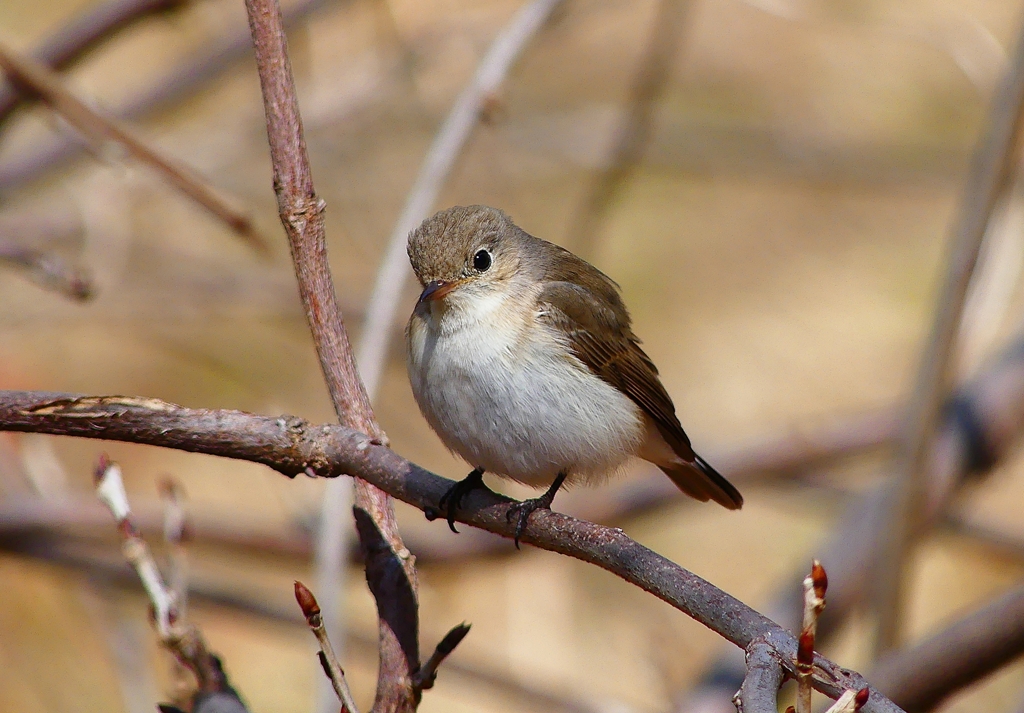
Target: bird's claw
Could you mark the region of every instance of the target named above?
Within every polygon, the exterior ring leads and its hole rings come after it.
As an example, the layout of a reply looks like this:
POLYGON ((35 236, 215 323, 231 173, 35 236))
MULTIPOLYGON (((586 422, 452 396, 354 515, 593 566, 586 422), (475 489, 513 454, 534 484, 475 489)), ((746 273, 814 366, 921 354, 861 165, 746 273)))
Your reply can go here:
POLYGON ((455 514, 460 507, 464 498, 475 489, 482 488, 487 489, 482 480, 483 470, 478 468, 473 470, 467 477, 451 486, 444 494, 439 501, 439 508, 446 513, 446 520, 452 532, 459 534, 455 526, 455 514))
POLYGON ((545 494, 539 497, 521 501, 510 506, 506 513, 507 522, 511 524, 515 519, 514 542, 516 549, 520 549, 519 541, 527 526, 529 519, 533 512, 539 509, 546 509, 550 510, 552 499, 545 494))

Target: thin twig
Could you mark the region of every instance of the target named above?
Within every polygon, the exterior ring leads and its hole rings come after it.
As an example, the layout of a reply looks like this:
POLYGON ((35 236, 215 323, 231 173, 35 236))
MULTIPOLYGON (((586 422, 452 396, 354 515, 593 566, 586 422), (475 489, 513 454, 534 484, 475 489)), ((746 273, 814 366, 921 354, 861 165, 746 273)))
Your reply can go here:
POLYGON ((855 713, 863 708, 869 696, 869 689, 864 688, 859 690, 850 689, 846 691, 836 700, 834 704, 827 709, 824 713, 855 713))
POLYGON ((386 362, 398 305, 410 272, 406 253, 407 235, 429 216, 440 192, 472 131, 480 121, 481 113, 489 102, 494 100, 509 71, 528 43, 544 25, 561 0, 533 0, 521 8, 497 36, 478 66, 469 84, 463 89, 433 141, 393 229, 369 299, 357 360, 368 393, 375 394, 386 362))
MULTIPOLYGON (((339 421, 370 435, 373 443, 386 443, 386 436, 375 419, 369 398, 358 376, 327 260, 323 215, 324 202, 315 194, 297 101, 280 7, 276 0, 245 0, 264 102, 275 187, 281 220, 287 233, 300 293, 324 378, 339 421)), ((399 713, 415 710, 418 700, 409 678, 420 666, 418 636, 418 594, 414 560, 401 540, 391 497, 364 479, 355 484, 355 517, 365 561, 367 581, 377 605, 380 636, 380 661, 374 710, 399 713)))
MULTIPOLYGON (((72 65, 105 41, 141 19, 183 8, 191 0, 108 0, 97 5, 91 6, 72 18, 45 39, 31 54, 36 60, 55 70, 63 70, 72 65)), ((0 124, 4 123, 24 98, 14 85, 8 84, 0 86, 0 124)))
POLYGON ((798 640, 797 665, 797 679, 798 689, 796 701, 796 713, 811 713, 812 673, 818 618, 825 607, 825 596, 828 582, 825 570, 818 561, 814 559, 810 574, 803 581, 804 597, 802 628, 798 640))
POLYGON ((299 581, 295 581, 294 586, 296 599, 309 627, 314 634, 320 646, 320 660, 326 674, 330 680, 341 703, 343 713, 359 713, 354 701, 342 668, 337 658, 323 622, 320 608, 315 597, 309 589, 299 581))
POLYGON ((101 115, 67 89, 56 74, 40 62, 15 52, 0 41, 0 66, 16 84, 36 95, 52 109, 91 140, 100 142, 111 141, 122 147, 129 155, 148 166, 180 191, 203 207, 261 252, 267 252, 267 241, 261 236, 247 210, 239 206, 239 199, 227 197, 191 172, 151 147, 126 126, 116 120, 101 115))
POLYGON ((994 98, 986 132, 975 154, 957 222, 953 229, 950 259, 934 322, 909 406, 907 426, 887 514, 888 536, 884 538, 879 563, 872 580, 877 586, 874 600, 877 619, 875 651, 877 655, 893 647, 899 639, 904 596, 906 564, 915 538, 920 532, 923 503, 927 490, 927 460, 940 418, 940 410, 948 392, 952 358, 965 300, 987 226, 1002 194, 1011 182, 1024 103, 1024 28, 1019 28, 1011 64, 994 98))
POLYGON ((123 483, 120 467, 103 455, 95 468, 96 494, 113 516, 123 540, 123 555, 135 570, 152 605, 154 622, 161 645, 173 654, 179 663, 188 669, 195 678, 197 689, 192 699, 192 708, 199 710, 199 703, 204 699, 220 697, 230 701, 230 711, 246 711, 237 693, 230 684, 219 659, 210 652, 198 628, 187 624, 177 608, 173 594, 165 584, 152 553, 133 522, 129 501, 123 483))
POLYGON ((760 639, 756 639, 747 646, 745 658, 747 672, 740 689, 732 699, 738 713, 778 713, 778 692, 784 677, 784 669, 773 648, 769 643, 760 639))
POLYGON ((628 109, 616 132, 612 151, 608 165, 591 183, 569 226, 565 244, 584 256, 592 251, 604 218, 614 198, 635 171, 642 159, 653 132, 654 115, 658 99, 662 96, 671 76, 671 69, 682 42, 686 20, 691 4, 690 0, 660 0, 651 25, 650 36, 629 93, 628 109))
POLYGON ((187 553, 184 543, 189 537, 187 520, 182 502, 183 496, 183 489, 180 483, 168 477, 161 485, 161 493, 164 503, 164 518, 163 527, 164 539, 168 546, 170 557, 170 589, 178 616, 185 617, 187 610, 188 574, 188 562, 187 553))
MULTIPOLYGON (((364 433, 339 425, 314 426, 294 417, 270 418, 236 411, 187 409, 155 399, 136 397, 89 397, 49 393, 0 391, 0 430, 42 432, 151 444, 263 463, 289 476, 312 471, 324 476, 354 475, 425 512, 435 512, 436 504, 453 482, 414 465, 364 433)), ((655 595, 743 649, 759 636, 772 645, 789 674, 795 673, 797 640, 780 626, 704 580, 636 542, 619 529, 592 524, 553 511, 538 511, 531 519, 520 541, 594 564, 655 595)), ((507 516, 514 501, 489 491, 474 491, 458 514, 458 521, 512 539, 514 528, 507 516)), ((837 699, 847 688, 859 690, 867 685, 863 678, 816 654, 814 658, 814 688, 837 699)), ((899 711, 890 700, 872 690, 866 711, 899 711)))

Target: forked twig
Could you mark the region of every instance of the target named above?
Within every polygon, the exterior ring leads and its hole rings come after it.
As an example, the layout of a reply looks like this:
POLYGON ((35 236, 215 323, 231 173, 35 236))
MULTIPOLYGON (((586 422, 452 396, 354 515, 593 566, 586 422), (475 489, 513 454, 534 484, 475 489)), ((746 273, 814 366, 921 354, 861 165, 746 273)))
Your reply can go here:
POLYGON ((16 84, 36 95, 54 111, 91 140, 103 142, 111 141, 122 147, 130 155, 151 168, 180 191, 203 207, 261 252, 267 252, 267 243, 260 234, 247 210, 238 206, 238 199, 230 199, 209 184, 150 146, 122 123, 99 114, 65 87, 59 77, 42 63, 13 51, 4 43, 0 42, 0 66, 16 84))
POLYGON ((96 491, 99 498, 108 508, 115 520, 123 541, 123 552, 126 559, 136 571, 152 606, 154 623, 161 645, 173 654, 180 664, 189 670, 195 678, 197 686, 193 704, 204 698, 220 697, 230 704, 225 710, 246 712, 246 708, 229 682, 218 657, 209 652, 204 639, 197 627, 186 624, 177 605, 174 594, 165 584, 151 551, 132 520, 130 505, 123 483, 120 467, 104 455, 100 458, 95 470, 96 491))

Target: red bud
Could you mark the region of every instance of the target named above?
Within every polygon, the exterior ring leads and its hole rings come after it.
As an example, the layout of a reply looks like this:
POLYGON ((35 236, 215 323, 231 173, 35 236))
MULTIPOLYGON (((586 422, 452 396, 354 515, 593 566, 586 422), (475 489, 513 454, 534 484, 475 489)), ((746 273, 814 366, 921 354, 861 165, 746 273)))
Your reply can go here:
POLYGON ((813 663, 814 649, 814 635, 809 631, 805 631, 800 634, 797 655, 797 661, 798 667, 804 670, 809 670, 813 663))
POLYGON ((296 580, 294 584, 295 597, 307 621, 312 627, 313 623, 311 620, 320 616, 321 611, 315 597, 309 589, 303 584, 296 580))
POLYGON ((819 561, 814 560, 812 565, 811 574, 815 595, 820 599, 824 600, 828 584, 827 576, 825 570, 819 561))
POLYGON ((855 710, 860 710, 868 702, 869 694, 869 687, 864 687, 858 691, 854 699, 855 703, 855 710))

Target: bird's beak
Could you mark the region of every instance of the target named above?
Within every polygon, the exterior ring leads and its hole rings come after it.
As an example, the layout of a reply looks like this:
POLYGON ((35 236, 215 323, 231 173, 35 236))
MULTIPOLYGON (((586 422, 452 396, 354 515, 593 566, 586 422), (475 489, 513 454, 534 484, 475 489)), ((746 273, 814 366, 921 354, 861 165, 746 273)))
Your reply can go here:
POLYGON ((418 303, 442 299, 462 283, 461 280, 452 281, 434 280, 426 285, 419 298, 418 303))

